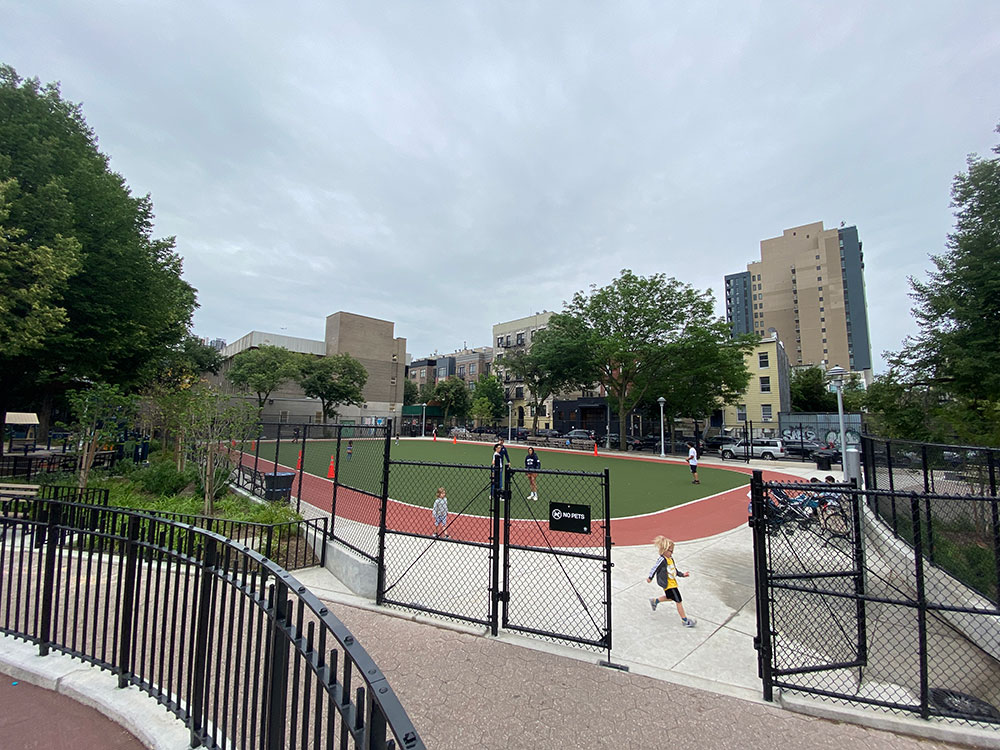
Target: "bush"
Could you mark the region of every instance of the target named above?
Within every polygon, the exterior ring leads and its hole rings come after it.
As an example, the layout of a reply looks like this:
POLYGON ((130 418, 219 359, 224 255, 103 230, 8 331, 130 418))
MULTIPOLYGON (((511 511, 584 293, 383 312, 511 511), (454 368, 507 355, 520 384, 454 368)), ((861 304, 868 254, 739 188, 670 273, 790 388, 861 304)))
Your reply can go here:
POLYGON ((144 491, 154 495, 165 496, 177 495, 196 480, 196 471, 191 467, 180 473, 171 461, 160 461, 133 472, 128 478, 139 486, 144 491))

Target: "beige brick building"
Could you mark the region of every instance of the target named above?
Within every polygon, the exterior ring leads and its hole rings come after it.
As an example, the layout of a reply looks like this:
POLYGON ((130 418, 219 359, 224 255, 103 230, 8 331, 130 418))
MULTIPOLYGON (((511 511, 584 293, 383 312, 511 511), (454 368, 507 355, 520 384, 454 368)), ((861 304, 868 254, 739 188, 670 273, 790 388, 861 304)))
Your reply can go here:
MULTIPOLYGON (((534 315, 497 324, 492 327, 494 344, 493 365, 494 374, 500 379, 505 391, 505 400, 513 402, 512 409, 513 422, 517 426, 530 426, 533 418, 527 396, 525 384, 502 366, 504 357, 511 353, 530 349, 532 338, 537 332, 546 328, 553 312, 543 311, 534 315)), ((540 425, 547 422, 552 413, 552 398, 540 406, 540 425)))
POLYGON ((825 229, 821 221, 785 230, 781 236, 762 240, 760 244, 760 260, 749 263, 746 271, 726 276, 726 312, 734 334, 749 332, 768 337, 775 331, 787 348, 789 359, 793 365, 816 365, 826 369, 836 364, 861 373, 870 383, 872 362, 863 271, 864 261, 856 227, 825 229))
MULTIPOLYGON (((252 331, 223 349, 224 364, 220 374, 219 384, 233 393, 224 376, 233 357, 240 352, 266 344, 281 347, 297 353, 319 356, 347 353, 362 363, 369 376, 363 391, 364 403, 361 407, 345 406, 338 407, 339 421, 344 423, 375 424, 380 419, 391 418, 395 421, 401 414, 403 400, 406 339, 395 337, 393 322, 341 311, 327 317, 324 341, 320 341, 258 331, 252 331)), ((319 400, 306 398, 296 383, 289 382, 271 393, 262 411, 262 420, 270 422, 305 423, 320 423, 324 421, 319 400)))

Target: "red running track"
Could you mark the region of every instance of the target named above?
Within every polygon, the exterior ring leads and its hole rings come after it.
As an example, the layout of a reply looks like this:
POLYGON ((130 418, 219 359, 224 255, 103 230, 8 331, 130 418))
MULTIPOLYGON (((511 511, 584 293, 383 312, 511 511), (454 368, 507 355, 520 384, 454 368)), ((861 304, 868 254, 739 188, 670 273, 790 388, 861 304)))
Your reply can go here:
MULTIPOLYGON (((642 516, 614 519, 612 525, 612 542, 618 546, 648 545, 658 533, 677 541, 687 541, 713 536, 735 528, 747 522, 747 484, 728 491, 642 516)), ((541 521, 511 520, 511 543, 528 546, 579 547, 599 547, 604 545, 603 530, 598 523, 593 526, 589 535, 549 531, 544 514, 541 521)), ((430 509, 391 500, 387 509, 387 528, 399 532, 431 535, 435 532, 430 509)), ((340 485, 338 489, 337 516, 373 526, 379 523, 379 499, 340 485)), ((449 519, 448 532, 452 538, 487 543, 491 533, 491 520, 485 517, 452 515, 449 519)), ((333 481, 306 473, 302 476, 302 499, 328 513, 332 510, 333 481)), ((764 470, 764 481, 784 481, 801 479, 780 472, 764 470)), ((273 470, 273 463, 258 459, 258 469, 265 473, 273 470)), ((751 475, 750 468, 724 467, 730 471, 751 475)), ((253 456, 244 454, 244 465, 253 465, 253 456)), ((278 471, 290 471, 294 469, 279 464, 278 471)))

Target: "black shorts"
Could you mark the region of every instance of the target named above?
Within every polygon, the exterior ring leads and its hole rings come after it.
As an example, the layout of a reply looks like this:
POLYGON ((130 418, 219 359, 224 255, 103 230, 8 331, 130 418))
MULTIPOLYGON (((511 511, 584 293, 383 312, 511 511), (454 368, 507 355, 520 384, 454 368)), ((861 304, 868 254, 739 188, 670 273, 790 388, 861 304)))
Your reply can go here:
POLYGON ((679 603, 683 601, 678 587, 674 587, 672 588, 664 589, 664 594, 666 598, 674 601, 679 603))
POLYGON ((693 474, 697 473, 698 468, 698 464, 690 464, 690 469, 693 474))

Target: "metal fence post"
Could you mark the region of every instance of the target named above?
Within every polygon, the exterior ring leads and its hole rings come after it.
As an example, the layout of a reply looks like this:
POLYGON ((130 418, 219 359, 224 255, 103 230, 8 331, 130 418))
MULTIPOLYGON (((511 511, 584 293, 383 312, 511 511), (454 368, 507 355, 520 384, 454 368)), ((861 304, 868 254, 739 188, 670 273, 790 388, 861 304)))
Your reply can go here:
MULTIPOLYGON (((383 468, 378 547, 376 603, 381 605, 384 601, 385 577, 385 550, 390 471, 390 441, 388 431, 386 433, 383 450, 383 468)), ((339 461, 339 449, 340 439, 338 433, 338 445, 337 452, 339 461)))
POLYGON ((611 662, 612 636, 612 587, 611 576, 613 565, 611 557, 612 545, 610 503, 610 470, 605 466, 603 483, 604 497, 604 527, 605 567, 606 625, 606 645, 608 653, 608 662, 611 662))
POLYGON ((189 724, 191 735, 191 747, 198 747, 201 743, 201 734, 204 728, 203 720, 207 685, 207 660, 210 625, 210 614, 214 595, 215 581, 214 571, 217 563, 217 544, 214 537, 205 535, 203 539, 204 551, 199 573, 200 578, 195 630, 191 641, 192 659, 191 690, 189 724))
POLYGON ((491 553, 491 595, 490 618, 490 629, 493 636, 498 636, 498 612, 500 594, 499 590, 500 542, 500 506, 502 494, 502 478, 501 469, 494 464, 491 470, 491 511, 492 517, 490 545, 491 553))
POLYGON ((761 470, 753 470, 751 486, 751 510, 750 525, 752 529, 755 579, 757 634, 754 640, 754 645, 758 652, 758 672, 762 682, 762 697, 767 701, 773 701, 773 686, 772 659, 773 649, 771 628, 767 560, 767 546, 764 490, 761 470))
POLYGON ((276 477, 279 459, 279 456, 282 427, 280 423, 277 426, 276 433, 275 454, 272 473, 275 477, 272 481, 272 487, 276 486, 276 477))
POLYGON ((330 526, 329 531, 331 539, 335 539, 335 523, 337 515, 337 507, 339 480, 340 449, 342 434, 342 425, 336 425, 336 434, 335 453, 333 458, 334 462, 333 493, 332 497, 330 526))
POLYGON ((51 636, 52 616, 55 582, 55 565, 60 537, 57 527, 61 521, 62 507, 60 503, 49 501, 48 506, 47 531, 44 564, 44 577, 41 601, 39 644, 39 655, 44 656, 48 655, 51 636))
POLYGON ((1000 510, 998 512, 997 481, 994 451, 988 451, 987 456, 989 480, 990 484, 990 502, 993 540, 996 589, 994 593, 994 601, 1000 602, 1000 510))
POLYGON ((264 747, 268 750, 284 750, 285 740, 288 670, 288 639, 286 627, 289 614, 288 599, 288 586, 276 577, 273 590, 273 616, 269 625, 270 635, 269 662, 266 666, 266 711, 264 747))
POLYGON ((916 493, 910 493, 910 505, 913 527, 913 540, 914 562, 916 594, 916 608, 918 620, 918 654, 920 689, 920 716, 926 720, 930 715, 929 706, 927 631, 927 606, 924 576, 922 533, 920 518, 920 504, 916 493))
POLYGON ((854 557, 855 572, 854 581, 856 609, 858 648, 858 660, 863 666, 868 664, 867 636, 866 603, 864 598, 866 591, 866 557, 864 549, 864 543, 862 519, 862 512, 863 506, 861 496, 854 479, 852 479, 851 505, 853 514, 854 557))
POLYGON ((296 512, 300 514, 301 508, 302 492, 303 474, 305 473, 306 447, 309 425, 304 423, 302 426, 302 437, 300 451, 301 460, 298 463, 298 486, 296 498, 296 512))
POLYGON ((135 593, 139 551, 140 517, 131 513, 128 517, 126 536, 126 562, 124 578, 124 591, 121 604, 118 666, 118 688, 125 688, 129 682, 128 677, 131 673, 132 641, 132 630, 134 618, 135 593))
POLYGON ((385 715, 380 705, 373 697, 374 687, 366 692, 366 720, 362 746, 366 750, 386 750, 387 724, 385 715))

